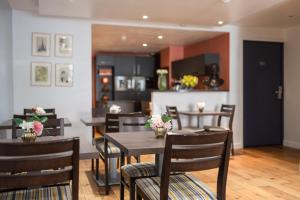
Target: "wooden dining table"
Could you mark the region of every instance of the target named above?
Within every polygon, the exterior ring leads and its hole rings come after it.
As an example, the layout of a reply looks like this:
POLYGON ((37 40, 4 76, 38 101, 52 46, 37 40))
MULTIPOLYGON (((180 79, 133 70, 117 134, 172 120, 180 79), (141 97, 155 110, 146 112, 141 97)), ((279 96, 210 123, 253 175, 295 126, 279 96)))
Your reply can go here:
POLYGON ((189 117, 197 117, 197 128, 200 128, 200 117, 209 116, 230 116, 230 113, 229 112, 225 112, 209 111, 205 111, 201 112, 197 111, 179 111, 178 113, 182 115, 185 115, 189 117))
MULTIPOLYGON (((12 129, 12 119, 11 119, 4 121, 1 123, 0 124, 0 130, 5 130, 12 129)), ((72 125, 71 121, 67 118, 64 118, 64 126, 67 127, 71 127, 72 125)))

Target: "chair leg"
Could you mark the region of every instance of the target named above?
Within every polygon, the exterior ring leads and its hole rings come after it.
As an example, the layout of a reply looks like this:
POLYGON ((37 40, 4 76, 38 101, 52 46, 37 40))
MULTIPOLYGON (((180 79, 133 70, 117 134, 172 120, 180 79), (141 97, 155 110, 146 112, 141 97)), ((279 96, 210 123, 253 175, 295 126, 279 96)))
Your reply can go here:
POLYGON ((231 142, 232 143, 231 146, 232 156, 236 155, 235 154, 234 149, 233 138, 231 142))
POLYGON ((142 200, 142 198, 140 194, 138 189, 137 188, 136 195, 136 200, 142 200))
POLYGON ((94 159, 91 159, 91 170, 93 173, 94 169, 94 159))
POLYGON ((130 196, 130 200, 135 200, 135 179, 130 178, 132 179, 130 179, 129 188, 130 196))
POLYGON ((127 164, 131 164, 131 156, 127 156, 127 164))
POLYGON ((108 159, 110 158, 106 158, 104 159, 105 167, 105 194, 108 195, 109 193, 109 174, 108 163, 108 159))
MULTIPOLYGON (((99 180, 99 158, 97 158, 96 161, 96 180, 99 180)), ((94 162, 93 161, 93 163, 94 163, 94 162)))
POLYGON ((139 156, 134 157, 136 158, 137 163, 140 163, 141 161, 141 157, 139 156))

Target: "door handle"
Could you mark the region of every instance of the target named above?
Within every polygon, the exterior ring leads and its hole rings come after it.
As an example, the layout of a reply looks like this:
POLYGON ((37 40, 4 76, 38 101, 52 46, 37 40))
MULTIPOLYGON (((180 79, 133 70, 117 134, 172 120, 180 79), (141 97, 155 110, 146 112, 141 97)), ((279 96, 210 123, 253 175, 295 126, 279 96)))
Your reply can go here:
POLYGON ((275 93, 277 97, 277 99, 281 100, 283 97, 283 87, 282 86, 278 86, 278 90, 275 91, 275 93))

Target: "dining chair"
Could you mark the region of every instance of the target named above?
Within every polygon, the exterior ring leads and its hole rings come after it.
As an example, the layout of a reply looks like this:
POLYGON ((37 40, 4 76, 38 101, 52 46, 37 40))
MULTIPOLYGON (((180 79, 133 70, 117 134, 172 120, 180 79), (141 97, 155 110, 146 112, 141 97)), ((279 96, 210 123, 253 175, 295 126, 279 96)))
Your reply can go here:
MULTIPOLYGON (((57 114, 55 112, 55 108, 48 108, 46 109, 43 110, 47 113, 45 114, 57 114)), ((23 113, 24 115, 33 114, 33 112, 32 108, 25 108, 23 113)))
MULTIPOLYGON (((223 104, 221 106, 220 112, 225 112, 230 114, 225 116, 224 115, 220 115, 217 120, 217 126, 204 126, 204 129, 209 131, 211 130, 215 131, 217 130, 221 131, 226 130, 230 130, 232 131, 234 117, 235 111, 235 105, 231 105, 223 104), (228 119, 228 127, 223 127, 222 124, 222 119, 223 119, 226 118, 228 119)), ((231 149, 232 155, 234 155, 235 154, 234 149, 233 138, 232 140, 231 149)))
MULTIPOLYGON (((44 127, 43 132, 41 136, 63 136, 64 134, 64 118, 59 118, 61 119, 49 119, 45 122, 43 124, 44 127)), ((12 138, 17 138, 22 136, 23 130, 15 124, 14 120, 12 123, 12 138)), ((24 120, 28 120, 30 118, 29 116, 21 115, 14 115, 14 118, 19 118, 24 120)))
MULTIPOLYGON (((96 145, 96 147, 99 152, 99 157, 96 161, 96 178, 98 181, 99 177, 99 158, 104 162, 104 167, 105 173, 104 171, 105 185, 105 194, 108 195, 109 193, 109 185, 108 180, 109 174, 108 165, 109 159, 113 158, 117 158, 117 160, 120 156, 120 149, 117 147, 112 143, 103 138, 98 138, 93 140, 96 145)), ((119 132, 119 117, 143 117, 145 116, 141 113, 118 113, 120 114, 107 113, 105 119, 105 131, 106 133, 110 133, 119 132)))
POLYGON ((178 111, 176 106, 166 106, 166 110, 168 115, 172 117, 172 123, 174 123, 174 119, 175 120, 177 124, 177 128, 178 130, 182 130, 181 120, 180 119, 178 111))
MULTIPOLYGON (((135 198, 135 180, 139 178, 157 176, 155 165, 155 164, 147 162, 145 163, 140 163, 140 156, 138 156, 137 161, 137 163, 126 162, 128 163, 128 164, 121 167, 121 189, 124 194, 124 185, 128 186, 130 194, 130 200, 134 200, 135 198)), ((143 131, 150 131, 151 129, 145 127, 146 122, 150 118, 146 117, 119 117, 119 131, 122 132, 133 132, 140 131, 142 135, 143 131)), ((130 157, 126 157, 129 158, 130 160, 130 157)))
POLYGON ((204 134, 200 135, 182 134, 167 134, 166 138, 163 163, 161 177, 154 177, 138 179, 136 181, 137 199, 140 200, 142 198, 148 200, 170 200, 193 199, 206 200, 211 199, 226 200, 226 187, 228 168, 229 164, 230 150, 232 135, 232 131, 223 131, 223 132, 204 134), (191 175, 186 173, 174 175, 169 174, 173 172, 186 172, 199 171, 212 169, 214 168, 218 168, 217 182, 217 190, 216 195, 203 183, 198 179, 191 175))
POLYGON ((1 158, 0 163, 0 199, 41 199, 45 200, 56 199, 69 199, 78 200, 79 174, 79 138, 68 138, 70 139, 50 140, 39 140, 32 143, 26 143, 19 141, 14 142, 10 141, 0 141, 0 154, 1 158))

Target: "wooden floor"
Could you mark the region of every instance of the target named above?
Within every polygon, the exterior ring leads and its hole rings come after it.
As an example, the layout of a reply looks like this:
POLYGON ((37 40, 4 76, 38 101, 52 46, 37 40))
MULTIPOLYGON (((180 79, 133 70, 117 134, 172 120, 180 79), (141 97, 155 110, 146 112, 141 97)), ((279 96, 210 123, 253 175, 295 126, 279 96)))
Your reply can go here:
MULTIPOLYGON (((260 200, 300 200, 300 173, 299 169, 300 151, 286 148, 276 147, 264 147, 260 148, 252 148, 246 149, 239 155, 233 157, 230 161, 230 166, 228 178, 227 199, 260 200)), ((90 161, 80 161, 80 188, 79 195, 81 200, 91 200, 95 199, 102 200, 112 200, 119 199, 119 187, 117 186, 113 187, 109 195, 107 196, 99 194, 104 191, 98 189, 90 176, 90 161)), ((216 180, 216 170, 211 170, 207 171, 194 173, 200 179, 214 189, 216 180)), ((153 159, 150 155, 142 158, 143 161, 148 161, 153 159)), ((128 193, 126 190, 125 196, 128 200, 128 193)))

